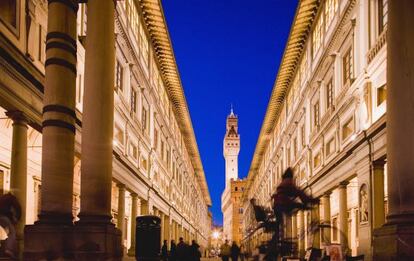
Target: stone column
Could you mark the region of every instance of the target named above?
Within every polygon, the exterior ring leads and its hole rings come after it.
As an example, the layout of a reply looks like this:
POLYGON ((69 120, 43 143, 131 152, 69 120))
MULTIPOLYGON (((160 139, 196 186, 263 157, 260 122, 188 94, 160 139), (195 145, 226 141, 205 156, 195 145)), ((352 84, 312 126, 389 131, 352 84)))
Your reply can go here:
MULTIPOLYGON (((330 225, 331 223, 331 219, 330 200, 330 192, 327 193, 326 193, 321 197, 321 201, 323 213, 322 220, 321 218, 322 224, 330 225)), ((329 228, 323 228, 322 231, 322 243, 327 244, 329 244, 331 241, 331 229, 329 228)))
POLYGON ((140 199, 141 213, 141 215, 149 215, 149 205, 148 201, 144 200, 145 199, 140 199))
POLYGON ((299 253, 300 257, 303 257, 305 253, 305 235, 306 233, 305 228, 304 211, 302 210, 301 209, 298 213, 298 220, 299 232, 298 245, 299 253))
POLYGON ((5 114, 13 120, 13 127, 11 155, 10 191, 18 200, 21 206, 21 218, 16 227, 17 240, 19 241, 19 252, 23 250, 23 240, 24 228, 26 223, 27 193, 27 132, 28 128, 27 124, 27 120, 21 111, 10 111, 5 114))
POLYGON ((289 215, 285 215, 284 218, 285 222, 284 227, 285 232, 284 233, 284 237, 287 239, 291 239, 292 237, 292 223, 291 216, 289 215))
POLYGON ((372 202, 373 206, 372 211, 373 209, 373 228, 375 229, 379 228, 384 225, 385 221, 385 217, 384 194, 384 169, 385 161, 374 161, 373 164, 373 178, 372 182, 373 196, 372 202))
POLYGON ((75 125, 75 106, 77 51, 77 25, 76 21, 78 6, 78 0, 54 1, 48 0, 48 17, 45 70, 45 80, 43 102, 42 143, 42 182, 41 213, 37 223, 25 227, 25 246, 24 255, 28 257, 36 256, 39 260, 46 258, 46 253, 53 252, 56 259, 63 257, 64 253, 72 250, 68 236, 71 232, 72 220, 74 155, 75 125))
POLYGON ((85 60, 85 88, 82 125, 82 138, 81 193, 82 197, 81 206, 81 212, 80 216, 85 219, 91 217, 95 220, 99 219, 100 222, 109 223, 111 218, 111 193, 112 171, 112 159, 114 100, 114 75, 115 53, 114 12, 115 7, 113 0, 88 0, 87 14, 88 18, 87 25, 86 51, 85 60))
POLYGON ((291 218, 292 224, 292 237, 294 242, 298 242, 298 229, 297 225, 298 227, 297 220, 297 213, 293 213, 291 218))
POLYGON ((164 235, 163 233, 164 240, 167 240, 168 244, 170 243, 171 239, 170 224, 171 220, 170 222, 170 217, 166 215, 164 215, 164 235))
MULTIPOLYGON (((318 205, 314 205, 311 210, 311 226, 314 226, 314 224, 319 224, 320 222, 320 208, 319 203, 318 205)), ((319 248, 320 248, 320 229, 316 229, 316 230, 313 237, 312 247, 319 248)))
POLYGON ((388 26, 387 53, 387 147, 388 202, 389 211, 385 225, 374 232, 374 255, 373 260, 414 260, 414 162, 412 158, 414 154, 414 137, 412 133, 414 126, 414 85, 414 28, 411 24, 414 24, 414 1, 406 0, 388 1, 388 26))
POLYGON ((128 255, 133 256, 135 256, 135 252, 136 234, 136 218, 138 214, 137 212, 138 202, 138 198, 137 194, 132 192, 131 195, 132 200, 131 213, 131 246, 129 250, 128 251, 128 255))
POLYGON ((117 184, 118 190, 118 211, 117 226, 119 230, 120 230, 122 235, 122 239, 124 239, 126 231, 125 230, 125 193, 126 189, 124 184, 119 184, 121 183, 117 184))
POLYGON ((81 210, 75 234, 78 248, 82 249, 82 245, 95 245, 94 249, 77 253, 80 259, 85 255, 94 255, 98 259, 103 256, 108 259, 116 259, 121 257, 123 253, 122 244, 122 236, 120 232, 111 222, 111 208, 113 144, 114 109, 114 77, 115 55, 115 0, 88 0, 87 7, 87 35, 85 45, 85 85, 82 122, 81 187, 81 210))
POLYGON ((163 244, 164 236, 165 224, 164 219, 164 215, 160 210, 158 215, 159 217, 161 222, 160 225, 161 223, 160 237, 161 245, 163 244))
POLYGON ((338 221, 339 219, 340 242, 342 246, 348 246, 349 242, 347 237, 348 233, 348 221, 347 200, 347 189, 348 181, 343 181, 345 182, 341 182, 338 188, 339 194, 339 214, 338 221))

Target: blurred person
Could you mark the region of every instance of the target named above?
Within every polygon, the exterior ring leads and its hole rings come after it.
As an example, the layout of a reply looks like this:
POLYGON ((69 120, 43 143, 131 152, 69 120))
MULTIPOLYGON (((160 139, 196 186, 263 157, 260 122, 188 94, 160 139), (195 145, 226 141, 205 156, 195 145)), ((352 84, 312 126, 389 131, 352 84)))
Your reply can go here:
POLYGON ((7 237, 5 240, 5 255, 13 259, 17 260, 18 254, 18 245, 16 231, 15 226, 21 218, 22 211, 21 206, 16 197, 10 193, 0 196, 0 226, 6 231, 7 237))
POLYGON ((221 245, 220 250, 220 255, 222 259, 222 261, 229 261, 229 260, 231 253, 231 248, 229 244, 228 245, 228 240, 226 239, 224 243, 221 245))

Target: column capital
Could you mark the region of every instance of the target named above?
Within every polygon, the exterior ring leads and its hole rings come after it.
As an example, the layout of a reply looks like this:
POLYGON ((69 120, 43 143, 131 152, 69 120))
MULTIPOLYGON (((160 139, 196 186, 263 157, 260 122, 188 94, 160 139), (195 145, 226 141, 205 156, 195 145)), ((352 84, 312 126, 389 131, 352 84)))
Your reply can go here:
POLYGON ((378 160, 372 161, 372 165, 375 171, 376 168, 377 169, 384 169, 384 167, 386 163, 386 161, 382 159, 380 160, 378 160))
POLYGON ((26 125, 28 122, 26 115, 21 111, 17 110, 11 110, 13 111, 8 111, 5 113, 7 117, 8 117, 13 120, 13 124, 19 124, 26 125))
POLYGON ((339 188, 346 188, 346 187, 349 183, 350 182, 346 180, 339 183, 339 188))
POLYGON ((138 199, 138 194, 134 192, 130 192, 131 198, 136 199, 138 199))
POLYGON ((117 183, 116 185, 121 191, 121 189, 123 190, 127 189, 126 188, 125 184, 121 183, 117 183))
POLYGON ((323 193, 321 197, 324 198, 325 197, 326 198, 330 198, 330 196, 332 193, 332 191, 325 191, 327 192, 323 193))

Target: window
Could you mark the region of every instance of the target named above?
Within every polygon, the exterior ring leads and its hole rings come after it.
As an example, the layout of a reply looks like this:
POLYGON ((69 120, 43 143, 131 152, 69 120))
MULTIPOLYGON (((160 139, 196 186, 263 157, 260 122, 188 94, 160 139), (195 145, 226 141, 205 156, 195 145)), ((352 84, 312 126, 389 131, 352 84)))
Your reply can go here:
POLYGON ((335 139, 333 136, 326 144, 326 155, 327 157, 331 155, 335 150, 336 149, 335 146, 335 139))
POLYGON ((117 92, 119 89, 122 93, 123 89, 123 68, 120 62, 117 59, 116 63, 115 72, 115 88, 117 92))
POLYGON ((148 40, 145 33, 144 28, 141 24, 139 33, 140 37, 140 47, 142 56, 146 65, 148 65, 149 55, 149 51, 148 40))
POLYGON ((148 166, 147 159, 144 157, 142 157, 141 160, 141 166, 144 170, 148 170, 148 166))
POLYGON ((303 124, 301 127, 301 139, 302 147, 303 149, 306 145, 305 129, 305 125, 303 124))
POLYGON ((319 49, 322 43, 323 36, 323 32, 324 16, 320 15, 318 19, 315 26, 312 37, 312 55, 314 58, 319 49))
POLYGON ((148 110, 146 106, 143 106, 142 109, 142 113, 141 122, 143 131, 147 133, 148 135, 149 133, 149 115, 148 110))
POLYGON ((297 157, 298 148, 298 144, 297 137, 295 137, 293 141, 293 155, 295 161, 297 157))
POLYGON ((78 82, 76 88, 77 86, 76 91, 76 102, 80 104, 82 103, 83 91, 82 85, 83 81, 82 75, 80 73, 78 76, 78 82))
POLYGON ((130 143, 129 148, 129 155, 133 157, 134 159, 138 159, 138 150, 136 145, 132 143, 130 143))
POLYGON ((315 128, 319 126, 320 120, 320 110, 319 101, 317 101, 313 106, 313 117, 314 115, 313 120, 314 120, 313 124, 315 128))
POLYGON ((0 20, 7 24, 8 25, 14 27, 12 28, 17 28, 18 20, 17 22, 18 16, 17 10, 18 12, 17 4, 17 0, 1 0, 0 3, 0 20))
POLYGON ((124 133, 121 127, 120 127, 116 125, 115 124, 115 129, 114 134, 115 140, 117 144, 123 146, 124 142, 124 133))
POLYGON ((338 242, 338 232, 339 234, 338 225, 338 219, 339 218, 336 217, 332 218, 332 241, 334 242, 338 242))
POLYGON ((314 169, 319 167, 321 164, 321 153, 319 150, 315 155, 313 159, 313 165, 314 169))
POLYGON ((334 90, 333 89, 333 79, 331 78, 328 82, 326 86, 326 96, 327 102, 326 100, 327 108, 328 109, 330 109, 333 105, 334 90))
POLYGON ((343 83, 344 85, 349 84, 351 84, 353 79, 353 61, 352 48, 349 48, 345 53, 343 57, 343 63, 342 61, 343 69, 343 83))
POLYGON ((343 126, 342 129, 342 140, 345 140, 350 137, 350 135, 354 133, 354 120, 352 116, 343 126))
POLYGON ((136 113, 137 111, 137 93, 133 88, 131 91, 131 112, 136 113))
POLYGON ((386 26, 388 22, 388 0, 378 0, 378 24, 379 34, 381 34, 386 26))
POLYGON ((154 130, 154 147, 157 152, 158 146, 159 134, 157 129, 155 127, 154 130))
POLYGON ((46 32, 42 26, 40 24, 39 26, 39 42, 38 47, 39 45, 38 56, 38 60, 43 64, 45 63, 46 55, 46 32))
POLYGON ((325 31, 327 31, 333 19, 335 14, 338 7, 338 0, 326 0, 324 13, 325 15, 325 31))
POLYGON ((129 24, 131 29, 135 36, 136 37, 138 37, 139 33, 139 20, 138 11, 134 2, 134 0, 127 0, 126 3, 126 11, 129 24))
POLYGON ((385 84, 381 86, 382 87, 377 88, 377 106, 379 106, 384 102, 386 101, 386 86, 385 84))

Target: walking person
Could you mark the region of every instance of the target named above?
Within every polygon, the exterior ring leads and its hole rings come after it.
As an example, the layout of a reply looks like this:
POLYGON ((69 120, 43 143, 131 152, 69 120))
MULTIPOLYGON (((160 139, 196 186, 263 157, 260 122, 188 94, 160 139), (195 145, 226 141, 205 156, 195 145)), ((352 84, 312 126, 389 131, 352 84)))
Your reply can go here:
POLYGON ((231 253, 231 248, 229 244, 228 245, 228 240, 226 239, 224 244, 221 245, 220 250, 220 255, 222 259, 222 261, 229 261, 229 260, 231 253))
POLYGON ((161 260, 164 261, 168 261, 168 251, 167 240, 164 240, 163 243, 163 245, 161 249, 161 260))
POLYGON ((200 247, 196 242, 195 240, 192 240, 191 249, 191 261, 200 261, 201 259, 201 253, 199 249, 200 247))
POLYGON ((15 258, 17 261, 18 253, 18 242, 17 242, 15 226, 21 218, 21 208, 20 204, 15 196, 10 193, 8 193, 0 197, 0 225, 7 233, 7 238, 5 241, 5 252, 4 254, 14 260, 15 258))
POLYGON ((240 253, 240 249, 238 245, 237 245, 235 241, 233 241, 231 248, 231 260, 234 261, 238 261, 238 260, 240 253))
POLYGON ((179 242, 177 245, 176 249, 177 257, 177 261, 189 261, 189 255, 188 246, 184 241, 182 237, 179 238, 179 242))
POLYGON ((178 261, 177 259, 176 244, 174 240, 171 240, 170 246, 169 261, 178 261))

